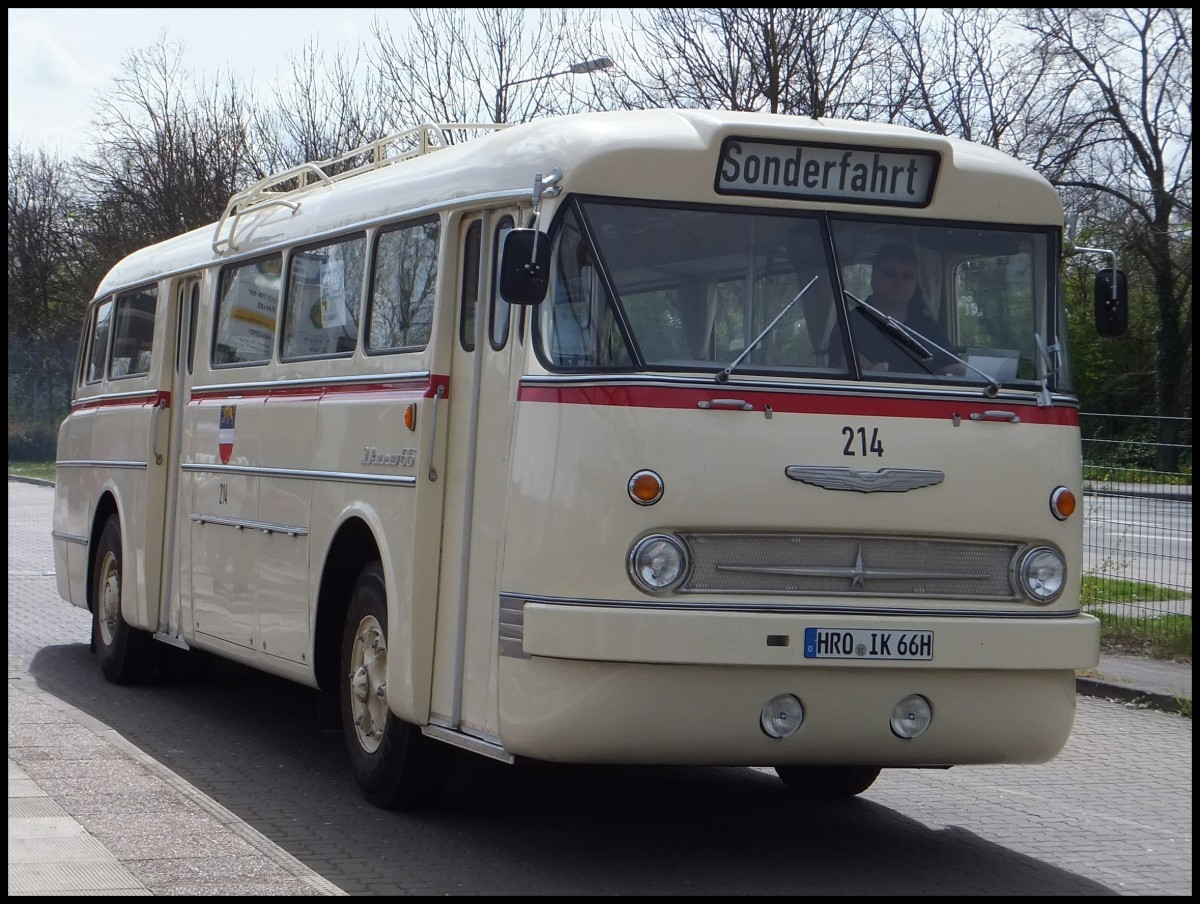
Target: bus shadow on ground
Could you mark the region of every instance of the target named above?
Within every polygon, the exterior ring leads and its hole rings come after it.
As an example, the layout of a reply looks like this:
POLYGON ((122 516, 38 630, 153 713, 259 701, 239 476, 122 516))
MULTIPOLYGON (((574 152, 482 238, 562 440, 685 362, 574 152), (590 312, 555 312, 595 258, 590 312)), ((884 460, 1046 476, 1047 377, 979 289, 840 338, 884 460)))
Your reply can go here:
POLYGON ((513 766, 451 750, 455 762, 437 805, 416 814, 383 811, 366 804, 352 782, 340 736, 317 729, 315 691, 220 660, 201 677, 143 686, 120 687, 103 681, 86 643, 42 647, 28 669, 43 689, 101 721, 349 894, 840 895, 998 894, 1109 895, 1117 893, 1095 881, 998 845, 958 826, 931 828, 866 796, 844 801, 804 801, 796 798, 768 771, 740 768, 579 766, 520 761, 513 766))

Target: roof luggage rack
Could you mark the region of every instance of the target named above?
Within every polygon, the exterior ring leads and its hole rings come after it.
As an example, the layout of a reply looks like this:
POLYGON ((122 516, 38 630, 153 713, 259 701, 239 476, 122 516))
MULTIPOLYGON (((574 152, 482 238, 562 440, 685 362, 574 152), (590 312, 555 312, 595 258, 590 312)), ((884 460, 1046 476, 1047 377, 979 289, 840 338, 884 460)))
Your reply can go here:
POLYGON ((285 206, 295 213, 300 208, 300 200, 292 198, 316 187, 331 186, 337 182, 402 161, 422 156, 477 137, 480 133, 507 128, 509 124, 487 123, 425 123, 415 127, 391 134, 335 157, 304 163, 267 177, 231 197, 216 225, 212 245, 215 254, 237 250, 234 239, 239 219, 275 206, 285 206), (327 171, 348 163, 352 165, 333 173, 327 171), (222 232, 228 222, 228 235, 222 239, 222 232))

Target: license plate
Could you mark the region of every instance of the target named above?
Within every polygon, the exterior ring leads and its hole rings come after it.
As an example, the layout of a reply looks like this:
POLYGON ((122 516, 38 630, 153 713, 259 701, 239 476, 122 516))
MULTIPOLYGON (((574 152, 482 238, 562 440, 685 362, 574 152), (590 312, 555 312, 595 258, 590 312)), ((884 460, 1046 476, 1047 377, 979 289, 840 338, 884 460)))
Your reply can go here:
POLYGON ((934 632, 925 630, 911 631, 880 629, 839 629, 807 627, 804 636, 804 658, 887 660, 933 660, 934 632))

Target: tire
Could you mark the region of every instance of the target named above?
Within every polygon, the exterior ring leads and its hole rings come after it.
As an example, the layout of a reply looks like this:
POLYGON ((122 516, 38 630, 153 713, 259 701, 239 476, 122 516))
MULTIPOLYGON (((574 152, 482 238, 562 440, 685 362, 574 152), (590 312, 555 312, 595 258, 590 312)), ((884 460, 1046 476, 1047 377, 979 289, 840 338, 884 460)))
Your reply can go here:
POLYGON ((148 679, 155 669, 153 642, 150 633, 132 627, 125 621, 122 610, 123 594, 123 559, 119 519, 114 515, 109 518, 101 533, 94 562, 92 607, 93 611, 92 642, 103 674, 110 682, 122 685, 139 683, 148 679))
POLYGON ((775 766, 775 770, 790 792, 811 798, 847 798, 860 794, 871 786, 880 773, 880 767, 864 766, 811 766, 789 765, 775 766))
POLYGON ((449 749, 425 737, 418 726, 402 721, 390 711, 386 701, 387 629, 386 588, 380 563, 376 561, 363 568, 352 592, 342 640, 339 696, 343 736, 355 778, 365 798, 374 805, 386 809, 413 809, 433 803, 444 784, 449 765, 449 749))

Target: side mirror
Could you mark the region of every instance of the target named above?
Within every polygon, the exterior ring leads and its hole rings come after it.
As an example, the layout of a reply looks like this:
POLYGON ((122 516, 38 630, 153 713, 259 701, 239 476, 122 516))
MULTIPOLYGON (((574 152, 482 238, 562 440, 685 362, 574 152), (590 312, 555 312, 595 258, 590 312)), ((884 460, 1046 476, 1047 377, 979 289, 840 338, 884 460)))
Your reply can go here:
POLYGON ((1128 322, 1128 299, 1126 278, 1123 271, 1111 268, 1098 270, 1095 280, 1095 324, 1098 334, 1103 337, 1116 338, 1126 334, 1128 322))
POLYGON ((539 230, 528 228, 514 228, 506 234, 503 244, 500 271, 500 293, 503 299, 511 304, 536 305, 543 301, 547 291, 551 249, 549 237, 539 230))

